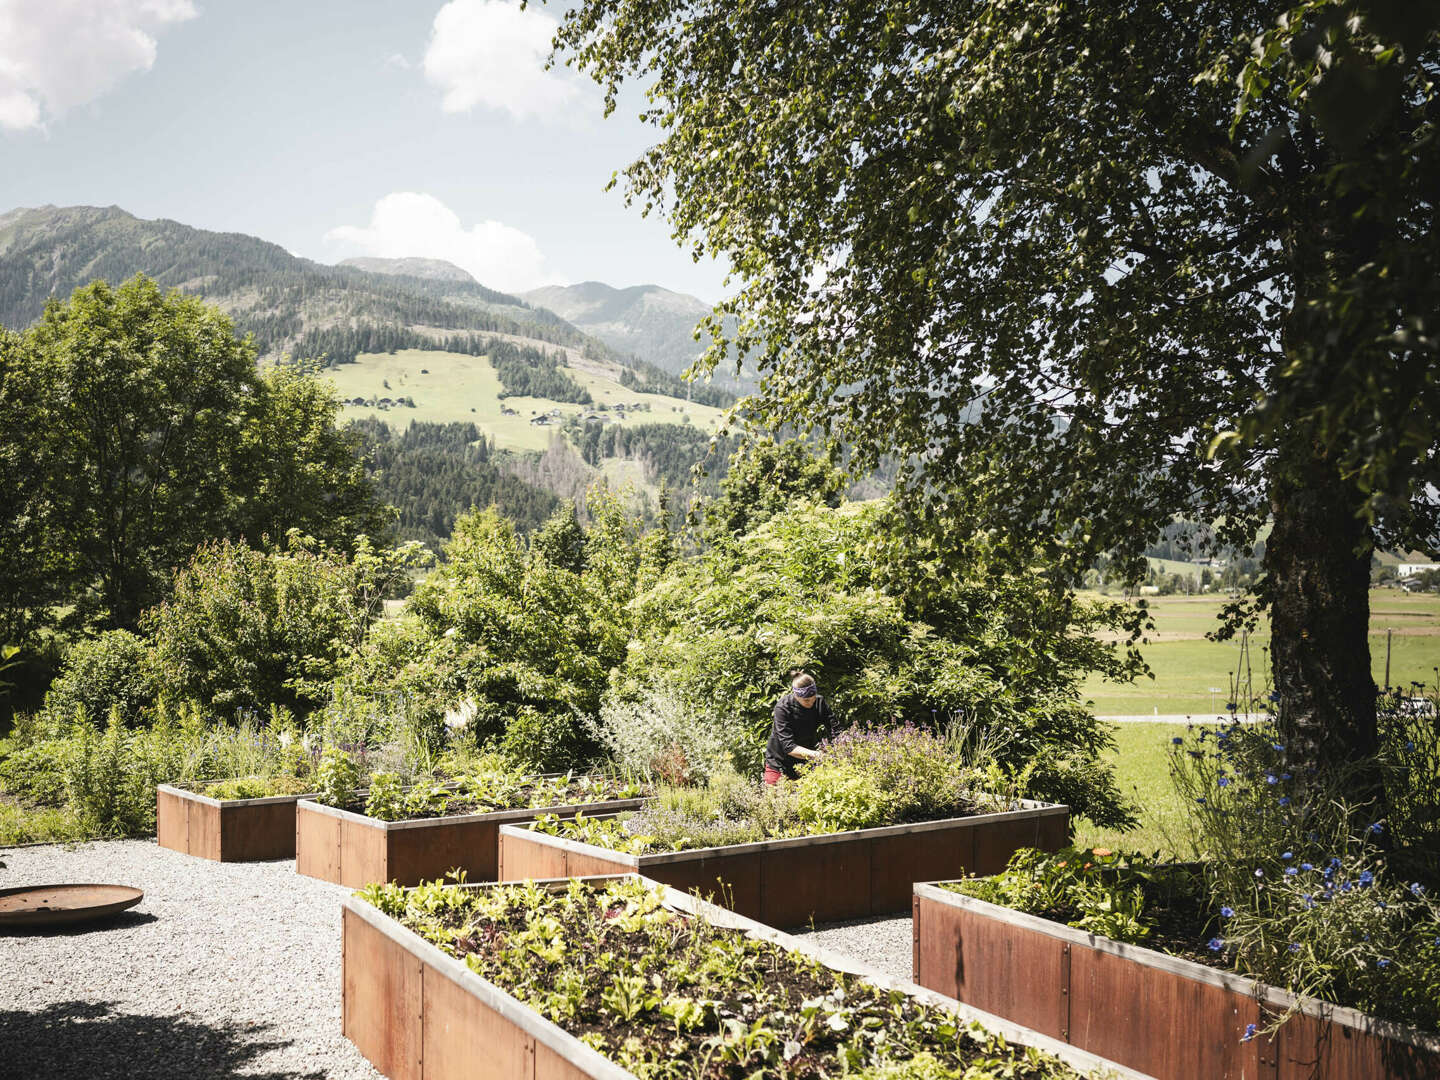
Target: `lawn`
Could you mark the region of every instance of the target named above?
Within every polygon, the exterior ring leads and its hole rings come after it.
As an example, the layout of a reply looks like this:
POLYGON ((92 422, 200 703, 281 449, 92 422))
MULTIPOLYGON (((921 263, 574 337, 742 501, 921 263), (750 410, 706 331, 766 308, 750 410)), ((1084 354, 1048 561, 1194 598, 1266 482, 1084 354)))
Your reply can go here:
POLYGON ((1184 817, 1180 801, 1171 784, 1167 758, 1174 738, 1188 734, 1185 726, 1171 723, 1125 723, 1111 725, 1118 747, 1107 756, 1115 763, 1118 785, 1122 793, 1136 808, 1141 822, 1139 828, 1126 832, 1099 828, 1087 822, 1078 822, 1075 843, 1085 846, 1103 846, 1152 854, 1158 850, 1166 857, 1183 856, 1184 817))
MULTIPOLYGON (((559 409, 564 416, 583 414, 588 407, 529 397, 500 398, 501 384, 488 358, 440 351, 409 349, 387 354, 360 354, 355 363, 336 366, 325 372, 342 398, 413 398, 416 407, 345 406, 343 419, 374 416, 403 431, 413 421, 442 423, 473 422, 503 450, 542 451, 550 444, 555 428, 530 424, 533 416, 559 409), (516 416, 501 413, 502 406, 515 411, 516 416)), ((709 432, 716 428, 723 411, 662 395, 636 393, 604 375, 568 368, 567 373, 590 392, 596 405, 649 404, 650 408, 621 423, 692 423, 709 432)))
MULTIPOLYGON (((1236 679, 1245 677, 1245 655, 1238 640, 1219 642, 1206 640, 1204 635, 1215 627, 1225 596, 1212 594, 1199 596, 1154 596, 1145 598, 1157 627, 1141 650, 1155 677, 1117 686, 1092 676, 1082 687, 1082 694, 1093 702, 1098 715, 1185 714, 1211 716, 1223 713, 1236 679)), ((1390 685, 1405 685, 1414 680, 1434 685, 1440 660, 1440 595, 1408 594, 1396 589, 1372 589, 1369 634, 1372 667, 1377 684, 1385 684, 1387 630, 1391 630, 1390 685)), ((1263 620, 1249 643, 1249 665, 1256 692, 1268 685, 1269 621, 1263 620)))

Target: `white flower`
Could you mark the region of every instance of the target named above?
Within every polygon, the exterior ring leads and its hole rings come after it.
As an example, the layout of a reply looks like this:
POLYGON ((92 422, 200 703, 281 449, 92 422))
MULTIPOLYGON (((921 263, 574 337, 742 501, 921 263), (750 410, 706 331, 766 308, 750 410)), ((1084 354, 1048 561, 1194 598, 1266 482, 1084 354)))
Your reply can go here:
POLYGON ((457 733, 466 729, 473 720, 477 710, 476 702, 472 699, 462 699, 454 709, 445 711, 443 721, 448 730, 452 733, 457 733))
POLYGON ((446 638, 452 638, 457 634, 457 627, 450 627, 442 634, 446 638))

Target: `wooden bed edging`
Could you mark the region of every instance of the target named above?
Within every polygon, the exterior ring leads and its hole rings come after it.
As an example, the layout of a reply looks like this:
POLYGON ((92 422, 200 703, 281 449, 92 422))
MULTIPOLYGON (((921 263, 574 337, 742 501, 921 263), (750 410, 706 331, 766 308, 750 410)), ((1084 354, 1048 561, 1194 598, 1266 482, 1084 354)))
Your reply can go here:
POLYGON ((911 884, 940 877, 999 872, 1021 846, 1056 851, 1068 841, 1069 807, 1024 801, 1018 810, 902 825, 659 854, 634 855, 510 825, 500 827, 500 881, 636 873, 680 889, 711 897, 726 907, 770 926, 785 927, 903 912, 911 908, 911 884))
MULTIPOLYGON (((520 1080, 633 1080, 633 1075, 474 972, 466 965, 353 895, 342 906, 342 1032, 377 1069, 392 1080, 454 1080, 475 1076, 477 1061, 487 1064, 485 1075, 520 1080)), ((1116 1080, 1153 1080, 1148 1076, 899 979, 666 886, 666 906, 707 917, 710 921, 810 956, 830 967, 858 975, 885 989, 896 990, 956 1014, 964 1021, 977 1021, 1006 1040, 1050 1053, 1083 1072, 1116 1080)), ((602 875, 584 879, 595 885, 629 875, 602 875)), ((490 888, 494 885, 474 884, 458 888, 490 888)), ((564 880, 541 884, 564 888, 564 880)))
POLYGON ((159 846, 196 856, 219 861, 258 861, 295 857, 297 804, 315 797, 314 793, 275 796, 252 799, 222 800, 167 784, 159 784, 156 790, 156 833, 159 846))
POLYGON ((639 798, 395 821, 386 821, 311 801, 300 804, 294 820, 294 850, 297 872, 357 889, 372 882, 395 882, 404 886, 444 877, 451 869, 464 870, 471 880, 495 880, 498 875, 498 828, 505 823, 526 822, 548 813, 566 817, 579 813, 609 813, 638 809, 645 800, 639 798))
POLYGON ((1300 999, 1278 987, 1136 945, 1122 943, 924 883, 914 885, 914 980, 953 999, 996 1013, 1123 1064, 1173 1080, 1255 1077, 1265 1080, 1431 1080, 1440 1075, 1440 1038, 1345 1007, 1300 999), (1248 1024, 1260 1026, 1294 1007, 1296 1011, 1274 1035, 1243 1040, 1248 1024))

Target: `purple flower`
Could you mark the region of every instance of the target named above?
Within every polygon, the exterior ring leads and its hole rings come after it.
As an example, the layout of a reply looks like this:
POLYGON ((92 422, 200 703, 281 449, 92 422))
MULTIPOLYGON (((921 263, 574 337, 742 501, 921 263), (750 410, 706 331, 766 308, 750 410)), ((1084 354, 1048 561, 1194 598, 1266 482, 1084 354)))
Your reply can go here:
POLYGON ((1223 939, 1219 937, 1213 937, 1207 944, 1208 949, 1217 952, 1223 949, 1224 945, 1223 939))

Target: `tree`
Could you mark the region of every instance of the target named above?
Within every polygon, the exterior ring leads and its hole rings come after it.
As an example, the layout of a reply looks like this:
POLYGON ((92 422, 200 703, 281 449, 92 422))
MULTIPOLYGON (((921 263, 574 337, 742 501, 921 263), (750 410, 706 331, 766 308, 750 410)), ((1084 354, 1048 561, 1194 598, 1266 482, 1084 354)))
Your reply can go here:
POLYGON ((833 507, 839 505, 844 488, 844 475, 829 462, 816 456, 803 441, 792 439, 782 442, 770 437, 758 437, 743 445, 732 454, 719 496, 705 507, 705 534, 711 543, 744 535, 798 501, 812 501, 833 507))
POLYGON ((349 436, 334 431, 338 405, 325 385, 293 372, 257 372, 251 342, 238 340, 226 315, 195 298, 163 293, 153 281, 139 275, 115 289, 99 280, 48 306, 39 324, 1 346, 0 393, 18 407, 0 420, 0 481, 11 484, 19 511, 8 528, 0 525, 0 553, 19 558, 28 577, 13 604, 33 622, 56 603, 74 603, 76 620, 108 627, 135 628, 141 612, 163 598, 172 569, 184 563, 199 544, 213 538, 278 539, 293 527, 348 546, 357 532, 375 533, 385 522, 349 436))
POLYGON ((1376 748, 1375 695, 1367 651, 1368 569, 1374 546, 1435 546, 1440 386, 1435 377, 1436 313, 1440 306, 1440 144, 1435 131, 1440 8, 1362 0, 1245 3, 1209 0, 1184 8, 1106 0, 896 0, 737 5, 718 0, 586 0, 567 14, 556 45, 600 81, 612 109, 624 80, 644 80, 661 141, 625 172, 630 199, 661 210, 696 253, 724 253, 745 285, 712 319, 712 363, 722 356, 724 316, 741 316, 733 342, 763 373, 750 415, 843 437, 862 467, 891 451, 903 462, 897 483, 917 522, 954 546, 993 534, 1013 538, 1017 559, 1042 554, 1060 588, 1106 552, 1133 581, 1143 572, 1142 551, 1176 515, 1217 525, 1207 544, 1249 553, 1261 524, 1272 520, 1258 600, 1272 612, 1274 681, 1291 751, 1315 761, 1354 759, 1376 748))

